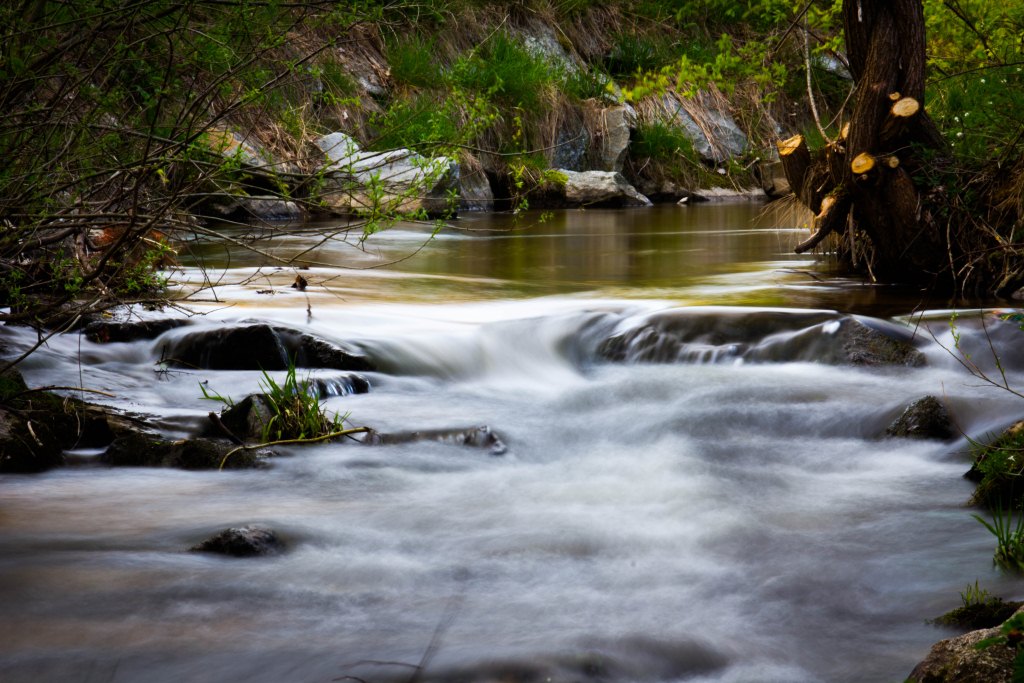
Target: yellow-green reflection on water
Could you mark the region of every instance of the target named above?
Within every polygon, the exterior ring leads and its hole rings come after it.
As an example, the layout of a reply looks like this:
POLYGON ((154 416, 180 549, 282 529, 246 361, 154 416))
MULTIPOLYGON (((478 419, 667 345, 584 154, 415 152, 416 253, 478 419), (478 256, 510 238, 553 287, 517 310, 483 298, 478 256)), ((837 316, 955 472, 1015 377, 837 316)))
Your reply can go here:
MULTIPOLYGON (((568 210, 553 212, 543 220, 538 212, 515 218, 506 214, 465 214, 432 237, 433 225, 400 224, 360 244, 357 235, 346 236, 335 223, 308 224, 303 235, 282 237, 285 228, 234 229, 236 236, 259 234, 267 238, 256 243, 261 251, 286 259, 300 255, 312 268, 304 274, 310 282, 310 296, 326 295, 347 303, 363 301, 398 301, 412 303, 479 301, 559 295, 592 297, 663 299, 685 304, 716 304, 821 307, 877 313, 903 311, 921 304, 918 295, 831 277, 815 255, 793 255, 792 247, 808 234, 797 218, 759 202, 733 202, 618 210, 568 210)), ((282 293, 296 274, 258 253, 213 244, 197 244, 183 253, 183 266, 204 264, 208 270, 224 270, 223 282, 238 282, 254 272, 258 274, 247 286, 253 291, 282 293)))

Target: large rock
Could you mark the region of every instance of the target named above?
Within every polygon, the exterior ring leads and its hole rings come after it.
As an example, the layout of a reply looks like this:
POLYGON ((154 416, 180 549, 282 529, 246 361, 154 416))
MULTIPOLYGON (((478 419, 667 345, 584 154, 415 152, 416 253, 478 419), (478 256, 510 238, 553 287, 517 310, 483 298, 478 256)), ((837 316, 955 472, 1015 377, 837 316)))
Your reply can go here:
POLYGON ((492 211, 494 207, 494 194, 486 173, 482 167, 470 172, 465 170, 459 175, 459 211, 492 211))
POLYGON ((297 367, 349 370, 374 370, 371 361, 356 351, 299 331, 262 323, 239 326, 231 326, 191 331, 166 343, 161 349, 161 358, 171 366, 223 370, 284 370, 292 360, 297 367))
POLYGON ((618 172, 622 171, 629 147, 631 136, 637 125, 637 111, 630 105, 624 104, 603 109, 599 114, 600 128, 592 135, 595 157, 593 165, 598 170, 618 172))
POLYGON ((840 315, 834 312, 779 309, 748 309, 729 307, 688 307, 659 312, 631 322, 626 328, 617 331, 598 346, 598 356, 609 361, 651 363, 679 362, 704 363, 745 361, 754 362, 815 362, 831 364, 872 366, 897 365, 917 366, 925 363, 924 356, 910 343, 911 334, 902 327, 879 320, 840 315))
POLYGON ((934 645, 925 659, 915 667, 907 679, 907 683, 1010 683, 1014 680, 1013 676, 1015 649, 999 644, 978 649, 978 642, 1000 635, 1000 627, 973 631, 963 635, 941 641, 934 645))
POLYGON ((551 153, 550 167, 576 171, 585 171, 586 157, 591 140, 590 133, 582 121, 570 118, 560 122, 557 130, 554 148, 551 153))
POLYGON ((334 210, 344 213, 381 212, 385 214, 425 212, 428 216, 448 216, 456 214, 457 202, 452 202, 459 186, 459 168, 456 162, 446 157, 426 158, 409 149, 399 149, 381 152, 363 151, 355 140, 342 132, 334 132, 316 141, 326 160, 322 199, 334 210))
POLYGON ((637 207, 650 206, 652 201, 638 192, 620 173, 607 171, 598 171, 576 172, 559 169, 566 177, 564 188, 564 202, 571 206, 615 207, 637 207))
POLYGON ((900 416, 895 419, 886 430, 886 435, 890 436, 923 439, 930 439, 947 440, 954 435, 953 426, 946 408, 940 400, 934 396, 925 396, 907 406, 900 416))
POLYGON ((701 96, 684 102, 683 97, 672 91, 668 91, 643 105, 644 121, 651 123, 658 122, 681 130, 691 142, 695 151, 707 162, 720 163, 745 153, 749 146, 746 136, 729 113, 721 110, 707 97, 701 96), (699 115, 700 121, 696 119, 694 113, 699 115))
POLYGON ((74 448, 102 447, 114 439, 114 434, 103 410, 72 398, 59 396, 46 392, 30 392, 17 369, 8 369, 0 378, 0 473, 34 473, 63 465, 67 462, 63 451, 74 448))
POLYGON ((96 321, 88 324, 84 329, 84 335, 91 341, 99 343, 130 342, 155 339, 169 330, 190 324, 192 322, 185 318, 166 318, 153 320, 109 321, 96 321))
POLYGON ((221 554, 236 557, 272 556, 282 553, 286 548, 285 543, 273 529, 262 525, 252 524, 239 527, 228 528, 190 548, 191 552, 204 552, 221 554))

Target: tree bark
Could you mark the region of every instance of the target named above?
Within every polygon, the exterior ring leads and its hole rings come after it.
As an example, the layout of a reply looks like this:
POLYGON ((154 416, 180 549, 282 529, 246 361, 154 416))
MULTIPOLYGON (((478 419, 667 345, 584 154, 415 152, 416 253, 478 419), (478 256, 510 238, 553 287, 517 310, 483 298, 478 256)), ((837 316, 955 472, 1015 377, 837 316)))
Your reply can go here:
POLYGON ((856 233, 852 237, 870 240, 872 248, 858 251, 872 254, 867 271, 875 277, 890 281, 931 281, 949 264, 944 234, 921 208, 921 191, 911 178, 923 165, 922 154, 943 148, 942 138, 924 108, 925 56, 925 29, 922 0, 845 0, 843 7, 844 29, 850 69, 856 83, 856 100, 839 140, 821 149, 804 172, 804 183, 792 186, 799 199, 816 214, 817 233, 797 247, 801 252, 822 241, 829 232, 840 232, 847 226, 856 233), (818 183, 813 192, 806 191, 813 182, 818 183))

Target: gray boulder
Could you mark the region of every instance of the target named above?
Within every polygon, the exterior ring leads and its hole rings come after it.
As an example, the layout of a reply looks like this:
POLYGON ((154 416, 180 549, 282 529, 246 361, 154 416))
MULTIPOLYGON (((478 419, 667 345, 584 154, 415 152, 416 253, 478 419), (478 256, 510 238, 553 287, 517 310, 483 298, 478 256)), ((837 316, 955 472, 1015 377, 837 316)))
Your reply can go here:
POLYGON ((597 171, 577 172, 559 169, 559 172, 565 174, 564 197, 565 203, 572 206, 627 207, 642 207, 651 205, 650 200, 635 189, 620 173, 608 171, 597 171))
POLYGON ((321 198, 333 209, 342 213, 382 212, 387 214, 424 212, 430 216, 446 216, 456 213, 457 205, 453 200, 459 186, 459 166, 455 161, 446 157, 426 158, 409 149, 399 149, 381 152, 363 151, 355 140, 342 132, 335 132, 317 140, 316 144, 325 155, 325 175, 321 198))
POLYGON ((595 155, 594 165, 598 170, 618 172, 622 171, 629 147, 631 136, 637 125, 637 112, 630 104, 624 104, 603 109, 600 113, 600 129, 596 131, 592 139, 595 155))
POLYGON ((749 146, 746 136, 729 113, 703 102, 699 96, 690 106, 700 115, 701 121, 697 121, 684 105, 683 97, 669 90, 650 102, 643 108, 645 122, 659 122, 683 131, 690 140, 695 151, 707 162, 720 163, 734 157, 744 154, 749 146))
POLYGON ((486 174, 482 168, 472 172, 461 172, 459 178, 459 211, 492 211, 494 207, 494 194, 486 174))

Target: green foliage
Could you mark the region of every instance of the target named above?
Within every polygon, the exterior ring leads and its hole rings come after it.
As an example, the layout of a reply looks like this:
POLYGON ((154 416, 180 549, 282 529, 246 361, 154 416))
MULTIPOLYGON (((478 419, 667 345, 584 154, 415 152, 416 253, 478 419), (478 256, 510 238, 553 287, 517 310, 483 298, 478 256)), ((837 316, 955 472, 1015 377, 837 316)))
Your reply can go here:
POLYGON ((972 515, 997 539, 997 546, 994 556, 994 563, 1004 569, 1017 572, 1024 572, 1024 512, 1015 517, 1013 510, 1005 511, 997 505, 991 523, 978 515, 972 515))
POLYGON ((499 31, 475 51, 461 55, 452 68, 449 76, 453 84, 463 89, 485 94, 490 98, 505 106, 532 110, 538 108, 546 95, 552 92, 556 81, 556 70, 547 64, 543 58, 532 53, 522 44, 503 31, 499 31))
POLYGON ((671 39, 663 33, 642 33, 634 30, 617 34, 613 39, 613 44, 605 64, 609 73, 616 76, 631 76, 647 71, 657 70, 671 63, 676 56, 671 39))
POLYGON ((411 148, 420 148, 427 145, 454 145, 461 141, 463 137, 459 119, 460 113, 451 100, 439 100, 434 96, 425 94, 408 99, 396 99, 384 113, 371 117, 371 123, 376 132, 370 148, 381 150, 386 150, 406 147, 411 148))
POLYGON ((971 630, 994 627, 1003 623, 1023 604, 1019 602, 1005 601, 999 597, 993 596, 986 590, 981 588, 977 580, 972 584, 968 584, 960 594, 962 605, 941 616, 934 620, 937 624, 971 630))
POLYGON ((640 158, 648 158, 655 161, 668 162, 679 161, 681 157, 693 163, 699 163, 699 158, 694 150, 692 142, 682 129, 659 122, 645 124, 641 124, 636 131, 636 136, 632 143, 631 152, 640 158))
POLYGON ((1024 428, 1009 431, 995 442, 987 446, 975 444, 975 463, 971 474, 980 480, 972 498, 972 503, 985 505, 991 508, 1000 507, 1013 510, 1021 509, 1024 498, 1024 441, 1024 428))
POLYGON ((596 68, 590 69, 580 69, 562 73, 560 89, 573 100, 580 101, 592 98, 600 98, 606 94, 609 86, 613 81, 609 75, 596 68))
POLYGON ((437 88, 443 85, 444 74, 437 58, 437 46, 435 41, 425 39, 415 34, 410 37, 389 42, 386 47, 385 53, 391 72, 391 77, 400 85, 422 88, 437 88))
POLYGON ((929 40, 928 50, 930 78, 928 93, 929 109, 957 156, 974 164, 983 164, 993 159, 1008 158, 1019 153, 1020 141, 1015 142, 1013 132, 1021 130, 1024 111, 1024 45, 1019 39, 1024 29, 1024 7, 1018 3, 1001 3, 990 0, 961 0, 947 3, 930 0, 925 3, 925 17, 929 40))
POLYGON ((283 382, 279 384, 265 370, 260 383, 273 414, 263 426, 261 439, 265 442, 299 439, 310 439, 341 431, 344 427, 344 416, 337 415, 332 418, 327 417, 322 408, 319 397, 315 392, 310 390, 308 379, 300 382, 297 378, 295 364, 290 362, 283 382))

